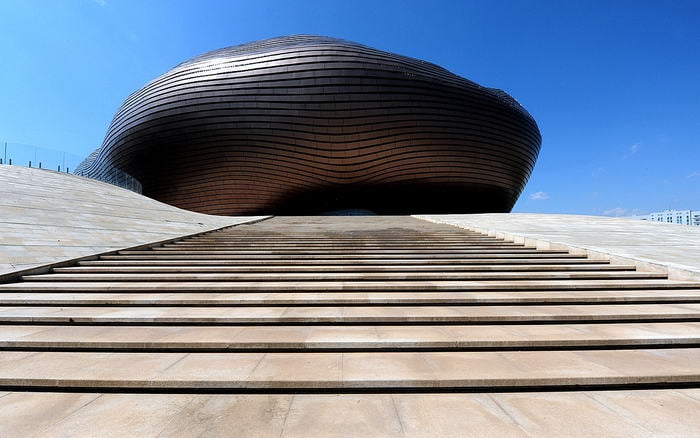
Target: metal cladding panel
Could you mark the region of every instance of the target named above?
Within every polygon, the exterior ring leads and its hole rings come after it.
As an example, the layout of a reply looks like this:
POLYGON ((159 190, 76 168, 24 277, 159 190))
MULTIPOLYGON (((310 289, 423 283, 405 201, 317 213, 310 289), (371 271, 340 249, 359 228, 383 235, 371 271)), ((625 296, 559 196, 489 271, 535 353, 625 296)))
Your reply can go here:
POLYGON ((276 38, 213 51, 184 62, 129 96, 115 115, 101 148, 75 172, 98 178, 115 167, 140 181, 145 195, 182 208, 205 213, 228 215, 255 214, 311 214, 340 209, 365 209, 384 214, 428 213, 505 212, 512 208, 531 173, 542 141, 535 120, 512 98, 503 91, 480 86, 430 63, 385 52, 343 40, 305 35, 276 38))

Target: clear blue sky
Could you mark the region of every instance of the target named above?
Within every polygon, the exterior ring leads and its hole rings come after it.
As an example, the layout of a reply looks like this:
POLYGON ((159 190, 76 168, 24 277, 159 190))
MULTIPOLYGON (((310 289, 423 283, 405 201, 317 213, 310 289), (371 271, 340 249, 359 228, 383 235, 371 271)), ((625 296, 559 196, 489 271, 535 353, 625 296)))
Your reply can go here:
POLYGON ((276 36, 303 33, 340 37, 382 49, 434 62, 481 84, 504 89, 521 102, 536 118, 543 136, 543 148, 535 172, 514 211, 621 215, 670 208, 700 208, 700 1, 622 1, 618 0, 556 1, 347 1, 254 1, 0 0, 0 140, 50 147, 85 155, 98 147, 114 112, 127 95, 182 61, 208 50, 276 36))

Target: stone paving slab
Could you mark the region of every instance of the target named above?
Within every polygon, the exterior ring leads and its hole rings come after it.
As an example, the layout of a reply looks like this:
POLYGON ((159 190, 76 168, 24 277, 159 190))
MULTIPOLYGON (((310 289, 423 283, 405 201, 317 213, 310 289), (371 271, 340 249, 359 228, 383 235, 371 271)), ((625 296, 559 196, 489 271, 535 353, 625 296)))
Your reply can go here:
POLYGON ((570 290, 681 289, 696 289, 699 283, 656 279, 630 280, 623 281, 613 280, 570 280, 512 281, 478 281, 474 280, 456 281, 435 280, 429 281, 328 281, 246 282, 242 281, 232 282, 223 281, 173 282, 127 282, 123 281, 101 282, 31 282, 0 284, 0 292, 53 292, 64 291, 87 292, 145 292, 168 291, 177 292, 182 291, 235 292, 268 292, 289 291, 293 292, 312 291, 396 291, 409 292, 432 291, 479 291, 570 290))
POLYGON ((153 388, 204 389, 279 389, 416 388, 508 388, 559 387, 578 385, 629 385, 675 383, 700 384, 700 349, 688 348, 655 350, 506 351, 502 352, 411 352, 245 353, 148 353, 38 352, 0 351, 0 386, 10 387, 153 388))
MULTIPOLYGON (((445 249, 416 249, 412 250, 368 249, 327 249, 307 250, 300 248, 285 250, 270 250, 260 249, 238 250, 186 250, 156 247, 148 250, 128 250, 120 251, 119 255, 141 255, 146 254, 150 256, 175 255, 241 255, 245 256, 292 255, 350 256, 348 257, 365 255, 374 256, 394 256, 398 257, 407 255, 413 257, 420 256, 441 255, 445 253, 445 249)), ((485 255, 518 254, 566 254, 566 251, 558 250, 537 250, 533 248, 520 247, 506 248, 477 248, 473 249, 455 250, 450 252, 453 256, 474 254, 485 255)))
POLYGON ((295 394, 260 395, 250 394, 151 394, 43 393, 12 392, 0 394, 0 436, 47 437, 59 436, 112 437, 154 436, 189 437, 193 436, 257 438, 336 437, 455 437, 527 437, 536 436, 559 437, 693 437, 700 428, 700 390, 696 389, 535 393, 451 394, 295 394))
POLYGON ((495 280, 526 281, 576 279, 606 279, 617 280, 640 279, 665 279, 666 275, 662 273, 642 272, 633 271, 625 272, 565 272, 553 271, 551 272, 394 272, 379 272, 331 273, 325 272, 303 273, 132 273, 128 274, 120 273, 59 273, 22 276, 23 281, 39 281, 43 282, 106 281, 113 282, 136 281, 256 281, 264 282, 272 281, 373 281, 418 280, 422 281, 437 280, 495 280))
POLYGON ((333 305, 360 304, 373 305, 386 304, 390 305, 407 304, 459 305, 464 304, 519 304, 632 303, 696 302, 700 301, 700 289, 664 290, 603 290, 581 291, 520 291, 450 292, 301 292, 260 293, 252 292, 233 293, 189 292, 170 293, 165 291, 154 293, 132 292, 128 293, 58 292, 20 292, 0 293, 0 305, 42 305, 46 306, 95 305, 121 305, 144 306, 150 305, 169 306, 182 305, 197 306, 206 305, 210 306, 221 305, 231 306, 248 305, 264 306, 283 305, 333 305))
POLYGON ((376 306, 272 307, 95 307, 22 307, 16 306, 0 307, 0 322, 9 323, 31 322, 54 323, 109 323, 116 324, 153 323, 158 324, 175 323, 236 324, 264 323, 269 324, 310 323, 416 323, 420 322, 463 323, 496 322, 506 323, 527 321, 534 322, 574 322, 622 320, 684 320, 700 318, 700 304, 683 304, 568 305, 480 306, 376 306))
POLYGON ((0 200, 0 258, 0 275, 41 265, 196 233, 258 219, 251 217, 227 217, 198 214, 176 208, 112 185, 74 175, 46 170, 16 166, 0 165, 0 184, 3 188, 3 196, 0 200))
MULTIPOLYGON (((90 266, 126 263, 203 267, 203 263, 247 269, 265 264, 298 266, 307 269, 287 281, 251 281, 255 279, 285 279, 277 271, 235 271, 216 278, 245 278, 238 274, 250 272, 245 281, 154 281, 154 276, 143 276, 144 282, 122 281, 27 282, 1 288, 0 310, 0 385, 0 434, 15 427, 23 435, 87 435, 96 424, 102 434, 128 430, 132 435, 185 434, 252 436, 331 436, 338 435, 391 436, 537 435, 655 436, 666 432, 692 434, 697 404, 682 390, 646 391, 650 384, 700 386, 699 311, 697 283, 662 280, 613 275, 607 280, 571 278, 571 274, 599 272, 551 269, 547 280, 482 280, 496 271, 448 271, 461 276, 477 273, 481 280, 427 280, 405 279, 410 267, 457 266, 484 267, 483 263, 522 267, 527 263, 596 266, 582 256, 555 249, 553 253, 483 254, 506 246, 447 225, 397 218, 276 218, 253 225, 213 233, 180 247, 117 256, 90 266), (328 268, 340 264, 405 269, 382 271, 373 280, 329 281, 328 268), (557 391, 582 385, 630 385, 635 391, 567 393, 557 391), (166 388, 175 394, 87 394, 105 387, 161 392, 166 388), (232 392, 277 391, 258 398, 249 394, 210 396, 200 394, 208 389, 232 392), (406 243, 428 236, 424 254, 407 254, 406 243), (47 389, 79 388, 74 399, 57 400, 47 389), (454 253, 462 235, 483 251, 454 253), (237 254, 205 256, 200 242, 237 254), (338 254, 291 254, 297 245, 310 252, 323 252, 333 245, 338 254), (391 240, 387 254, 372 253, 374 245, 391 240), (30 396, 21 399, 6 390, 24 388, 30 396), (454 389, 488 391, 481 394, 447 393, 454 389), (655 425, 664 421, 682 422, 664 430, 655 425), (3 407, 13 415, 3 430, 3 407), (253 242, 264 246, 269 255, 255 253, 253 242), (247 236, 232 244, 224 243, 234 236, 247 236), (626 304, 611 304, 602 300, 628 300, 626 304), (348 243, 363 235, 362 246, 348 243), (134 396, 111 402, 108 396, 134 396), (516 387, 521 393, 498 394, 516 387), (324 274, 314 277, 310 267, 324 274), (328 394, 300 394, 306 390, 328 394), (686 421, 678 412, 694 417, 686 421), (656 401, 638 397, 640 392, 656 401)), ((359 268, 349 274, 371 272, 359 268)))
MULTIPOLYGON (((494 259, 489 258, 449 259, 434 259, 430 260, 410 259, 377 259, 353 260, 351 265, 361 267, 388 266, 394 267, 429 266, 476 266, 480 267, 491 265, 526 265, 530 264, 545 265, 570 265, 607 264, 607 261, 587 259, 579 255, 568 255, 564 257, 526 257, 494 259)), ((272 266, 280 266, 279 262, 275 264, 269 262, 265 263, 254 259, 243 259, 239 260, 223 259, 204 260, 200 259, 178 260, 156 260, 113 257, 108 259, 106 255, 99 260, 88 260, 79 262, 77 266, 108 266, 113 267, 124 266, 184 266, 249 267, 254 269, 265 264, 272 266)), ((312 266, 318 268, 324 268, 328 266, 338 266, 343 262, 335 259, 320 259, 306 260, 288 259, 283 261, 285 266, 312 266)))
POLYGON ((234 261, 238 263, 253 262, 257 264, 284 261, 284 263, 296 261, 303 263, 375 263, 379 261, 383 263, 415 263, 419 264, 432 263, 459 263, 466 264, 486 260, 490 263, 514 260, 559 260, 568 259, 583 260, 586 256, 558 252, 552 253, 543 251, 533 252, 524 252, 505 254, 485 254, 481 253, 465 254, 451 254, 447 252, 440 254, 393 254, 390 258, 386 255, 370 254, 345 254, 329 255, 321 254, 247 255, 243 254, 235 255, 199 255, 155 254, 149 253, 105 255, 102 260, 117 260, 121 261, 136 260, 163 261, 171 260, 188 261, 197 260, 216 261, 234 261))
POLYGON ((541 248, 571 248, 600 257, 611 257, 624 263, 637 262, 638 267, 644 269, 660 269, 669 273, 674 278, 700 280, 700 227, 688 226, 631 219, 594 216, 549 214, 511 213, 503 214, 493 213, 489 214, 448 215, 420 215, 415 217, 441 224, 449 224, 462 228, 537 246, 541 248))
POLYGON ((316 327, 294 326, 224 326, 220 327, 128 326, 115 327, 95 326, 22 326, 4 325, 0 331, 0 348, 34 348, 119 349, 149 350, 158 349, 219 349, 223 350, 242 349, 392 349, 487 348, 494 349, 505 348, 627 346, 642 345, 677 346, 700 343, 700 322, 676 323, 660 323, 590 324, 570 325, 553 324, 539 325, 481 326, 477 325, 463 326, 456 325, 440 326, 324 326, 316 327))
POLYGON ((433 250, 438 249, 463 250, 470 249, 490 249, 517 248, 521 249, 528 248, 522 244, 517 244, 495 239, 491 240, 477 240, 466 238, 456 238, 453 242, 433 241, 419 241, 389 242, 383 241, 378 243, 376 239, 365 241, 350 240, 345 242, 326 240, 315 242, 304 239, 299 239, 295 241, 266 242, 259 239, 240 243, 209 243, 205 240, 193 239, 180 241, 162 245, 161 250, 252 250, 263 246, 272 250, 293 250, 297 249, 314 250, 336 250, 343 249, 347 250, 366 249, 406 250, 421 249, 433 250))
MULTIPOLYGON (((590 263, 588 264, 537 264, 521 265, 509 264, 480 266, 460 265, 392 265, 357 266, 353 265, 325 265, 322 269, 324 273, 333 272, 464 272, 488 272, 492 271, 509 272, 605 271, 626 271, 635 270, 634 265, 614 265, 603 263, 590 263)), ((252 273, 259 272, 272 273, 319 272, 319 265, 305 265, 287 266, 283 265, 257 266, 162 266, 155 265, 139 266, 110 266, 102 264, 100 265, 84 265, 73 267, 56 268, 52 271, 59 273, 204 273, 208 272, 217 273, 252 273)))
MULTIPOLYGON (((563 265, 582 266, 606 266, 607 261, 598 261, 581 258, 568 257, 564 259, 558 258, 528 258, 506 259, 488 259, 420 260, 399 260, 393 259, 359 260, 350 261, 344 260, 285 260, 283 264, 288 265, 291 269, 312 267, 316 269, 373 269, 377 267, 386 267, 390 269, 409 269, 413 266, 429 269, 435 266, 444 266, 449 263, 457 269, 462 267, 480 269, 493 265, 506 266, 522 266, 533 265, 554 267, 563 265)), ((172 267, 176 268, 182 266, 212 268, 254 269, 265 269, 265 265, 257 260, 161 260, 108 259, 102 258, 98 260, 85 260, 77 263, 77 267, 116 268, 122 267, 126 268, 133 267, 144 268, 153 267, 157 269, 161 267, 172 267)), ((269 266, 280 266, 280 264, 269 263, 269 266)))

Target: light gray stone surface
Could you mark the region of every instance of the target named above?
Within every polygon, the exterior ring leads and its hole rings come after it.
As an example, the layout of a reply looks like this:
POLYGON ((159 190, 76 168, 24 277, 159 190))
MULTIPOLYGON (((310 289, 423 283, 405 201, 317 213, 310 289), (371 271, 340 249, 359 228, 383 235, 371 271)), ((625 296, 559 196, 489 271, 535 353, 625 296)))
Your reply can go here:
POLYGON ((616 262, 628 263, 632 261, 642 270, 656 270, 669 273, 670 278, 700 280, 700 227, 618 218, 577 215, 514 213, 489 214, 445 215, 418 215, 414 217, 437 223, 449 224, 530 245, 545 249, 560 249, 564 248, 588 254, 591 258, 609 258, 616 262))
POLYGON ((19 270, 107 251, 143 244, 261 219, 263 217, 228 217, 199 214, 176 208, 124 189, 94 180, 64 173, 17 166, 0 165, 0 275, 19 270))
POLYGON ((153 265, 155 275, 162 266, 178 266, 181 281, 144 275, 149 272, 118 272, 121 281, 82 281, 80 268, 61 272, 63 281, 28 281, 0 286, 0 347, 0 412, 0 436, 684 436, 699 435, 697 389, 645 391, 639 385, 675 383, 697 386, 700 377, 699 283, 648 278, 631 279, 629 269, 598 271, 601 279, 569 278, 572 273, 595 272, 550 269, 546 279, 506 278, 459 280, 453 274, 469 276, 480 271, 460 271, 461 267, 507 264, 535 266, 555 262, 559 266, 591 262, 581 256, 550 252, 534 254, 534 260, 495 254, 464 254, 452 247, 464 237, 479 244, 480 237, 456 228, 408 218, 278 218, 188 240, 180 256, 172 250, 132 251, 79 265, 89 267, 153 265), (396 266, 443 266, 459 267, 442 280, 391 271, 396 266), (561 392, 561 385, 635 385, 636 390, 561 392), (203 243, 222 249, 237 248, 237 255, 196 256, 188 253, 203 243), (418 242, 426 248, 443 248, 436 254, 395 254, 402 242, 418 242), (208 266, 238 267, 215 278, 188 268, 208 266), (375 274, 396 273, 389 279, 351 279, 367 267, 380 268, 375 274), (352 264, 349 277, 328 278, 328 266, 352 264), (262 270, 270 263, 301 270, 292 277, 262 270), (337 254, 325 255, 321 243, 345 248, 337 254), (150 392, 93 394, 104 388, 150 392), (451 393, 452 387, 490 392, 486 393, 451 393), (216 325, 222 322, 270 323, 269 325, 216 325), (550 393, 524 390, 551 384, 550 393), (402 392, 411 386, 432 393, 402 392), (232 392, 220 395, 204 394, 212 389, 232 392), (308 254, 310 239, 320 254, 308 254), (88 321, 110 323, 106 325, 76 325, 88 321), (85 392, 57 393, 76 387, 85 392), (353 245, 377 250, 360 252, 353 245))
POLYGON ((65 323, 138 324, 196 323, 201 324, 272 324, 317 323, 333 324, 350 323, 451 323, 470 323, 561 322, 626 320, 631 322, 642 320, 691 320, 700 319, 700 303, 674 303, 670 304, 591 304, 573 305, 425 306, 319 306, 305 307, 301 306, 285 307, 278 306, 242 307, 132 307, 80 306, 42 307, 0 306, 0 323, 65 323))
POLYGON ((95 349, 113 350, 127 348, 131 351, 171 350, 186 349, 193 351, 200 349, 234 350, 285 349, 304 351, 310 349, 365 349, 370 350, 396 348, 419 349, 452 348, 492 348, 517 347, 521 348, 540 347, 668 345, 700 344, 700 322, 683 322, 631 323, 512 325, 441 325, 323 326, 100 326, 3 325, 0 331, 0 348, 52 348, 59 347, 88 351, 95 349))
POLYGON ((0 292, 0 306, 69 306, 73 305, 112 306, 122 305, 145 306, 153 305, 168 306, 227 305, 231 306, 246 305, 264 306, 317 305, 335 306, 352 305, 432 305, 457 306, 467 304, 476 305, 513 304, 573 304, 650 303, 677 302, 700 303, 700 289, 666 290, 650 289, 648 290, 532 291, 412 292, 263 292, 173 292, 146 293, 134 292, 123 293, 99 292, 0 292))
POLYGON ((700 428, 700 389, 662 390, 534 393, 450 394, 278 394, 274 395, 228 394, 108 394, 86 393, 32 393, 20 392, 0 393, 0 437, 132 437, 136 436, 191 437, 349 437, 533 437, 696 437, 700 428))
POLYGON ((359 390, 409 388, 458 388, 462 389, 527 388, 593 385, 696 384, 700 375, 700 348, 680 348, 666 349, 581 350, 577 351, 532 351, 366 352, 250 352, 204 353, 160 352, 147 354, 128 352, 64 352, 0 351, 0 387, 96 388, 164 388, 177 390, 236 389, 268 389, 273 390, 326 389, 338 392, 350 388, 359 390))
POLYGON ((283 290, 299 292, 304 291, 314 291, 318 292, 329 291, 403 291, 409 289, 413 291, 467 291, 488 290, 513 291, 560 290, 564 288, 574 290, 592 290, 603 289, 616 290, 648 288, 666 289, 699 288, 697 281, 677 281, 658 279, 628 279, 623 281, 618 278, 605 280, 578 280, 506 281, 486 280, 442 281, 444 280, 391 282, 387 281, 298 281, 294 282, 230 281, 219 281, 163 282, 149 281, 135 282, 131 281, 51 282, 28 281, 21 283, 0 284, 0 292, 102 292, 106 290, 122 292, 154 292, 161 291, 180 292, 205 291, 212 292, 269 292, 283 290))

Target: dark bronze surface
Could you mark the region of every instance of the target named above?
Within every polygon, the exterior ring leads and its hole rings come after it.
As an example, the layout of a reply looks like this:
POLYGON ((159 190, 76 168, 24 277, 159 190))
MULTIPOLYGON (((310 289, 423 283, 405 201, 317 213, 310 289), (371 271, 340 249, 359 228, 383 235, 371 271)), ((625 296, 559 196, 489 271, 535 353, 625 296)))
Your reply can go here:
POLYGON ((397 55, 342 40, 313 36, 288 36, 213 51, 182 63, 128 97, 113 119, 101 148, 77 169, 76 173, 99 178, 115 167, 140 180, 145 195, 179 207, 205 213, 228 215, 255 214, 311 214, 340 209, 366 209, 385 214, 427 213, 502 212, 511 210, 529 177, 539 151, 541 137, 535 121, 513 98, 499 90, 483 87, 430 63, 397 55))

